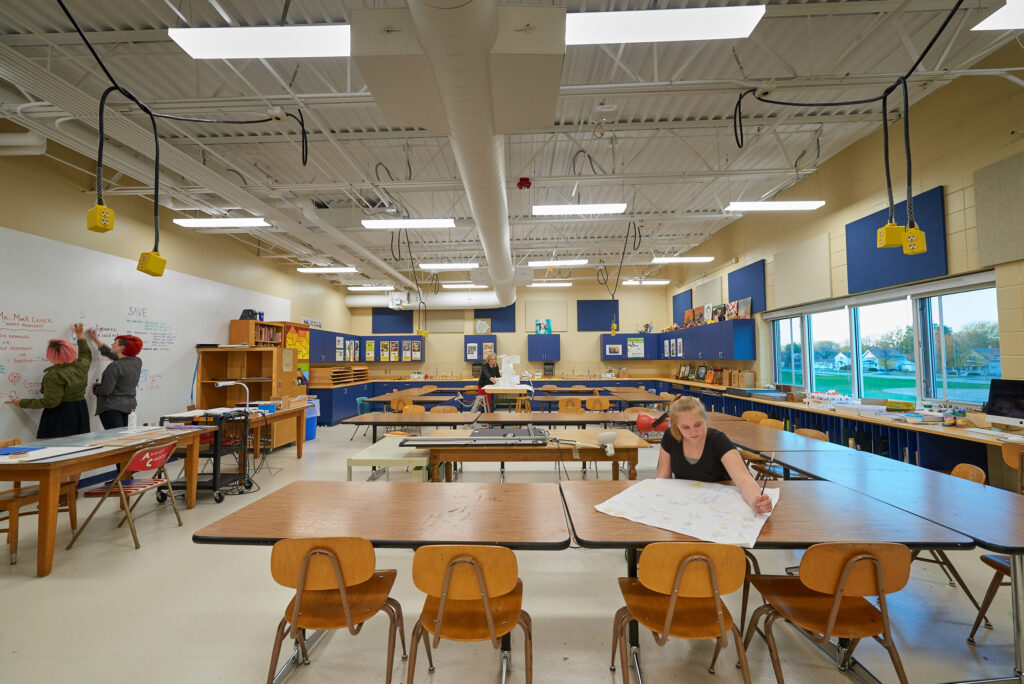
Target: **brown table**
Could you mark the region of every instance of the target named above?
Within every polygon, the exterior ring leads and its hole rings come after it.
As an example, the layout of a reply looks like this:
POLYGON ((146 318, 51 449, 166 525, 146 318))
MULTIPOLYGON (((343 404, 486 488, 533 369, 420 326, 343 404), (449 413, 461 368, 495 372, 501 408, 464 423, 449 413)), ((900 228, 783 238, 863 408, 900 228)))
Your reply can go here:
POLYGON ((192 541, 202 544, 270 545, 285 538, 329 536, 354 536, 366 538, 378 547, 411 548, 429 544, 496 544, 515 549, 565 549, 570 540, 557 484, 551 483, 452 483, 444 486, 444 496, 438 496, 437 488, 414 482, 351 482, 299 481, 290 484, 195 532, 192 541))
MULTIPOLYGON (((106 466, 123 462, 142 447, 165 445, 172 442, 187 449, 185 458, 186 504, 189 509, 195 507, 200 435, 216 432, 215 426, 191 430, 167 430, 175 434, 159 437, 121 446, 106 447, 79 455, 71 454, 44 460, 0 464, 0 481, 39 481, 37 552, 37 575, 41 577, 49 574, 52 569, 56 532, 60 483, 63 478, 106 466)), ((83 446, 125 435, 127 430, 119 428, 30 443, 25 446, 61 447, 66 446, 83 446)), ((140 439, 145 433, 138 433, 140 439)))
POLYGON ((428 413, 372 412, 344 419, 341 423, 357 425, 368 425, 372 427, 373 433, 373 442, 377 441, 378 428, 382 426, 439 427, 449 427, 469 425, 475 423, 482 414, 466 412, 460 413, 428 413))
POLYGON ((715 411, 707 411, 707 417, 710 424, 719 423, 723 421, 736 421, 749 422, 740 417, 715 411))
MULTIPOLYGON (((439 480, 439 465, 445 464, 445 482, 451 482, 451 464, 459 462, 499 462, 578 461, 573 458, 574 446, 547 444, 543 446, 464 446, 422 447, 429 450, 429 464, 433 466, 432 481, 439 480)), ((603 448, 589 447, 577 447, 579 454, 578 462, 595 461, 612 462, 612 478, 617 481, 619 473, 618 462, 629 462, 628 478, 635 481, 638 449, 650 446, 647 442, 632 432, 617 429, 618 436, 614 444, 615 452, 613 456, 607 456, 603 448)), ((597 444, 596 436, 606 430, 553 430, 548 434, 555 439, 579 441, 590 444, 597 444)), ((471 430, 455 429, 443 433, 439 431, 434 436, 466 437, 471 430)))
POLYGON ((306 412, 309 407, 309 404, 294 408, 279 410, 269 414, 249 416, 249 424, 253 440, 253 454, 254 462, 258 462, 260 457, 262 431, 265 426, 268 430, 271 424, 282 421, 295 420, 297 459, 301 459, 303 455, 303 447, 305 439, 306 412))
POLYGON ((615 401, 628 404, 645 403, 658 403, 666 400, 660 396, 643 390, 630 388, 614 387, 607 387, 606 390, 611 394, 615 401))
POLYGON ((791 432, 771 428, 747 421, 736 421, 720 420, 716 427, 723 432, 737 445, 763 455, 773 452, 790 451, 827 451, 841 454, 862 453, 844 446, 803 436, 791 432))
POLYGON ((398 398, 404 398, 413 403, 442 403, 452 401, 456 399, 456 395, 422 394, 406 396, 395 396, 395 394, 385 394, 369 398, 367 401, 374 403, 382 403, 389 402, 398 398))
POLYGON ((522 413, 492 412, 480 414, 479 422, 500 425, 524 425, 528 424, 547 425, 586 425, 595 424, 618 425, 630 425, 635 423, 637 414, 620 412, 538 412, 522 413))
POLYGON ((601 398, 611 401, 615 401, 613 397, 591 394, 587 395, 583 394, 555 396, 556 395, 546 395, 542 394, 531 397, 531 402, 545 403, 550 404, 557 404, 563 400, 575 399, 579 401, 581 405, 585 405, 586 400, 601 398))

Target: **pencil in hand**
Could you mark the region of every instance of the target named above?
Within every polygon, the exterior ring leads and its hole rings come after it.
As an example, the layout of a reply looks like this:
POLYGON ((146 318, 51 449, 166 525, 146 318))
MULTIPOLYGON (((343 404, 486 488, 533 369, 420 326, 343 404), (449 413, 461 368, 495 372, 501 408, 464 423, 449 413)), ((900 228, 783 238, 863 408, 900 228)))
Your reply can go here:
MULTIPOLYGON (((766 471, 770 471, 774 461, 774 452, 765 468, 766 471)), ((768 480, 768 478, 766 474, 763 482, 762 487, 760 494, 764 495, 765 488, 768 480)))

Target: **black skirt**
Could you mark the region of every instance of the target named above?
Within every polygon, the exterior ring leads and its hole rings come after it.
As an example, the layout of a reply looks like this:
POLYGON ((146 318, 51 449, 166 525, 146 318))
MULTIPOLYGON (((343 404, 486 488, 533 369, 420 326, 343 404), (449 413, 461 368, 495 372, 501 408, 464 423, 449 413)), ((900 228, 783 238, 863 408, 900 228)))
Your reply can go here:
POLYGON ((83 399, 78 401, 64 402, 55 407, 43 409, 36 437, 40 439, 45 439, 68 436, 90 432, 89 418, 87 402, 83 399))

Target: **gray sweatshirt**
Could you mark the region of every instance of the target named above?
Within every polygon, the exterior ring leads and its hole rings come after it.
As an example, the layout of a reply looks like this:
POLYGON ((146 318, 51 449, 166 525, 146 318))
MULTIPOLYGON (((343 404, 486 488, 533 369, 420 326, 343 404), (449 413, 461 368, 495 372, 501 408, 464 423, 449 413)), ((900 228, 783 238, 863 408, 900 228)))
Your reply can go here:
POLYGON ((97 400, 96 415, 108 410, 115 410, 129 413, 137 407, 136 390, 142 370, 142 363, 139 358, 126 356, 120 358, 106 345, 102 345, 98 351, 104 356, 113 360, 104 370, 100 380, 92 387, 97 400))

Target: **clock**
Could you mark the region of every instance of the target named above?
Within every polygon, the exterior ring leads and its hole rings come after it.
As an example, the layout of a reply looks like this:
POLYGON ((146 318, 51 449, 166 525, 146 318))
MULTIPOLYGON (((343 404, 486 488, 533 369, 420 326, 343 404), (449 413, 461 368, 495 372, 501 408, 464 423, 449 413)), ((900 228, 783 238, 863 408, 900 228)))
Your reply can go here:
POLYGON ((490 319, 482 318, 474 319, 474 329, 477 334, 486 334, 490 332, 491 328, 491 323, 490 319))

